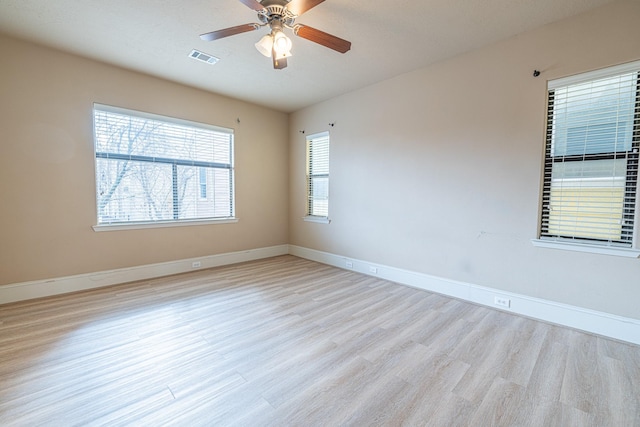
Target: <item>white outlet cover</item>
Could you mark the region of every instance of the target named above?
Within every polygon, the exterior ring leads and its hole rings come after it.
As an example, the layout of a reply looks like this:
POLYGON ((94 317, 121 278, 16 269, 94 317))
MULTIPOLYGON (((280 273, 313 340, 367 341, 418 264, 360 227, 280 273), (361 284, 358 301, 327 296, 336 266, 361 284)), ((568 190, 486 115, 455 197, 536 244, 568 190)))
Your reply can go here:
POLYGON ((510 300, 509 298, 501 297, 496 296, 495 298, 494 296, 494 303, 497 307, 498 306, 509 308, 510 306, 510 300))

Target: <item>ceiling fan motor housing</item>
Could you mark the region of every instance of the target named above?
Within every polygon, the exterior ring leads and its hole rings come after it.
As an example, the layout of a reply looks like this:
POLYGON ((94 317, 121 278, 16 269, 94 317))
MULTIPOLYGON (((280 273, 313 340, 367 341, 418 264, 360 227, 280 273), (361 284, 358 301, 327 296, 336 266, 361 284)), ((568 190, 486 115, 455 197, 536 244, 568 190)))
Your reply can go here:
POLYGON ((281 22, 283 26, 290 27, 292 26, 296 18, 296 16, 283 6, 279 5, 265 6, 265 10, 258 12, 258 18, 263 24, 267 24, 271 25, 275 21, 281 22))

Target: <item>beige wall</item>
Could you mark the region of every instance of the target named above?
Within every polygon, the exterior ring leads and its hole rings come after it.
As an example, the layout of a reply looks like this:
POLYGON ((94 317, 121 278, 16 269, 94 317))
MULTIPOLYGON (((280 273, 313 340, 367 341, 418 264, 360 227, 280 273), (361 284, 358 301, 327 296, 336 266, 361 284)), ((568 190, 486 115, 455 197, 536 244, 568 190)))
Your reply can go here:
MULTIPOLYGON (((0 36, 1 64, 0 69, 0 284, 6 284, 135 266, 283 244, 288 243, 288 232, 287 115, 264 108, 0 36), (92 124, 92 106, 94 102, 177 117, 235 129, 236 205, 237 223, 199 226, 104 232, 94 232, 91 227, 96 223, 96 211, 92 124)), ((211 78, 215 78, 215 69, 211 68, 211 78)))
POLYGON ((616 2, 604 8, 545 27, 420 70, 342 96, 296 112, 290 117, 290 243, 339 255, 620 315, 640 319, 640 260, 532 247, 531 240, 537 232, 546 100, 546 80, 640 59, 640 2, 616 2), (304 136, 299 131, 312 132, 331 131, 330 225, 302 222, 305 211, 304 136), (542 71, 540 78, 531 77, 535 68, 542 71))

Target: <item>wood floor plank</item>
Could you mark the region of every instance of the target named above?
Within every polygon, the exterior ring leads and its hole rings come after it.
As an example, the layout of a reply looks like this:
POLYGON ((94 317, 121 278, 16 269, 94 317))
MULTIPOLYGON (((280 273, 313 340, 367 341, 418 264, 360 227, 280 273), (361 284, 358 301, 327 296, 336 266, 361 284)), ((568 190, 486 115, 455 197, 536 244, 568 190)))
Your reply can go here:
MULTIPOLYGON (((606 423, 604 424, 597 424, 594 415, 556 401, 551 402, 547 401, 538 404, 530 416, 525 425, 536 426, 580 427, 589 427, 614 426, 617 424, 606 423)), ((628 424, 635 427, 638 424, 628 424)))
POLYGON ((469 425, 488 426, 502 425, 506 426, 517 425, 517 419, 529 419, 531 414, 523 413, 528 407, 525 403, 525 392, 523 387, 499 377, 496 377, 479 405, 478 409, 474 414, 469 425))
POLYGON ((640 383, 634 383, 631 377, 626 375, 625 369, 622 361, 613 358, 605 357, 600 365, 605 373, 602 376, 604 385, 602 390, 599 391, 599 399, 610 403, 606 405, 598 405, 595 415, 596 423, 600 425, 607 423, 620 426, 629 425, 637 425, 640 421, 640 401, 636 397, 626 391, 632 388, 640 386, 640 383))
POLYGON ((566 405, 573 407, 587 413, 594 414, 597 410, 598 402, 604 389, 603 377, 604 373, 603 369, 604 359, 598 358, 596 349, 597 343, 592 337, 585 335, 577 335, 571 343, 567 359, 567 365, 562 385, 560 401, 566 405))
POLYGON ((540 350, 526 389, 528 395, 531 400, 539 402, 559 402, 560 398, 564 375, 566 367, 569 348, 568 344, 554 341, 552 337, 547 336, 540 350))
POLYGON ((640 347, 533 320, 291 256, 284 256, 0 306, 0 426, 158 426, 248 426, 363 426, 640 426, 640 347))
POLYGON ((422 425, 430 427, 440 427, 444 426, 451 427, 465 427, 470 426, 470 421, 477 410, 477 406, 453 393, 447 393, 437 400, 434 408, 429 412, 428 416, 423 415, 419 415, 422 408, 418 407, 415 411, 410 411, 408 421, 402 425, 412 426, 417 425, 422 425))

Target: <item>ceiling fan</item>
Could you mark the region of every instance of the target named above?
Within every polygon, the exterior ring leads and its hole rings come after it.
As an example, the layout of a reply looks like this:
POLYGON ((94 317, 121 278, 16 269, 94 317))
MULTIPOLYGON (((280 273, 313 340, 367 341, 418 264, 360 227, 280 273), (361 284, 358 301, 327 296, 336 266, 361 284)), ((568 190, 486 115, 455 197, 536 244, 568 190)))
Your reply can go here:
POLYGON ((219 30, 199 35, 202 40, 211 41, 246 32, 253 31, 265 26, 269 26, 271 30, 270 34, 264 36, 255 45, 258 51, 265 56, 272 58, 274 69, 284 69, 287 65, 287 58, 291 56, 291 41, 283 32, 284 28, 291 29, 295 35, 311 41, 344 54, 351 49, 351 42, 302 24, 295 23, 296 18, 325 0, 264 0, 260 2, 256 0, 239 0, 243 4, 257 12, 260 23, 250 23, 219 30))

